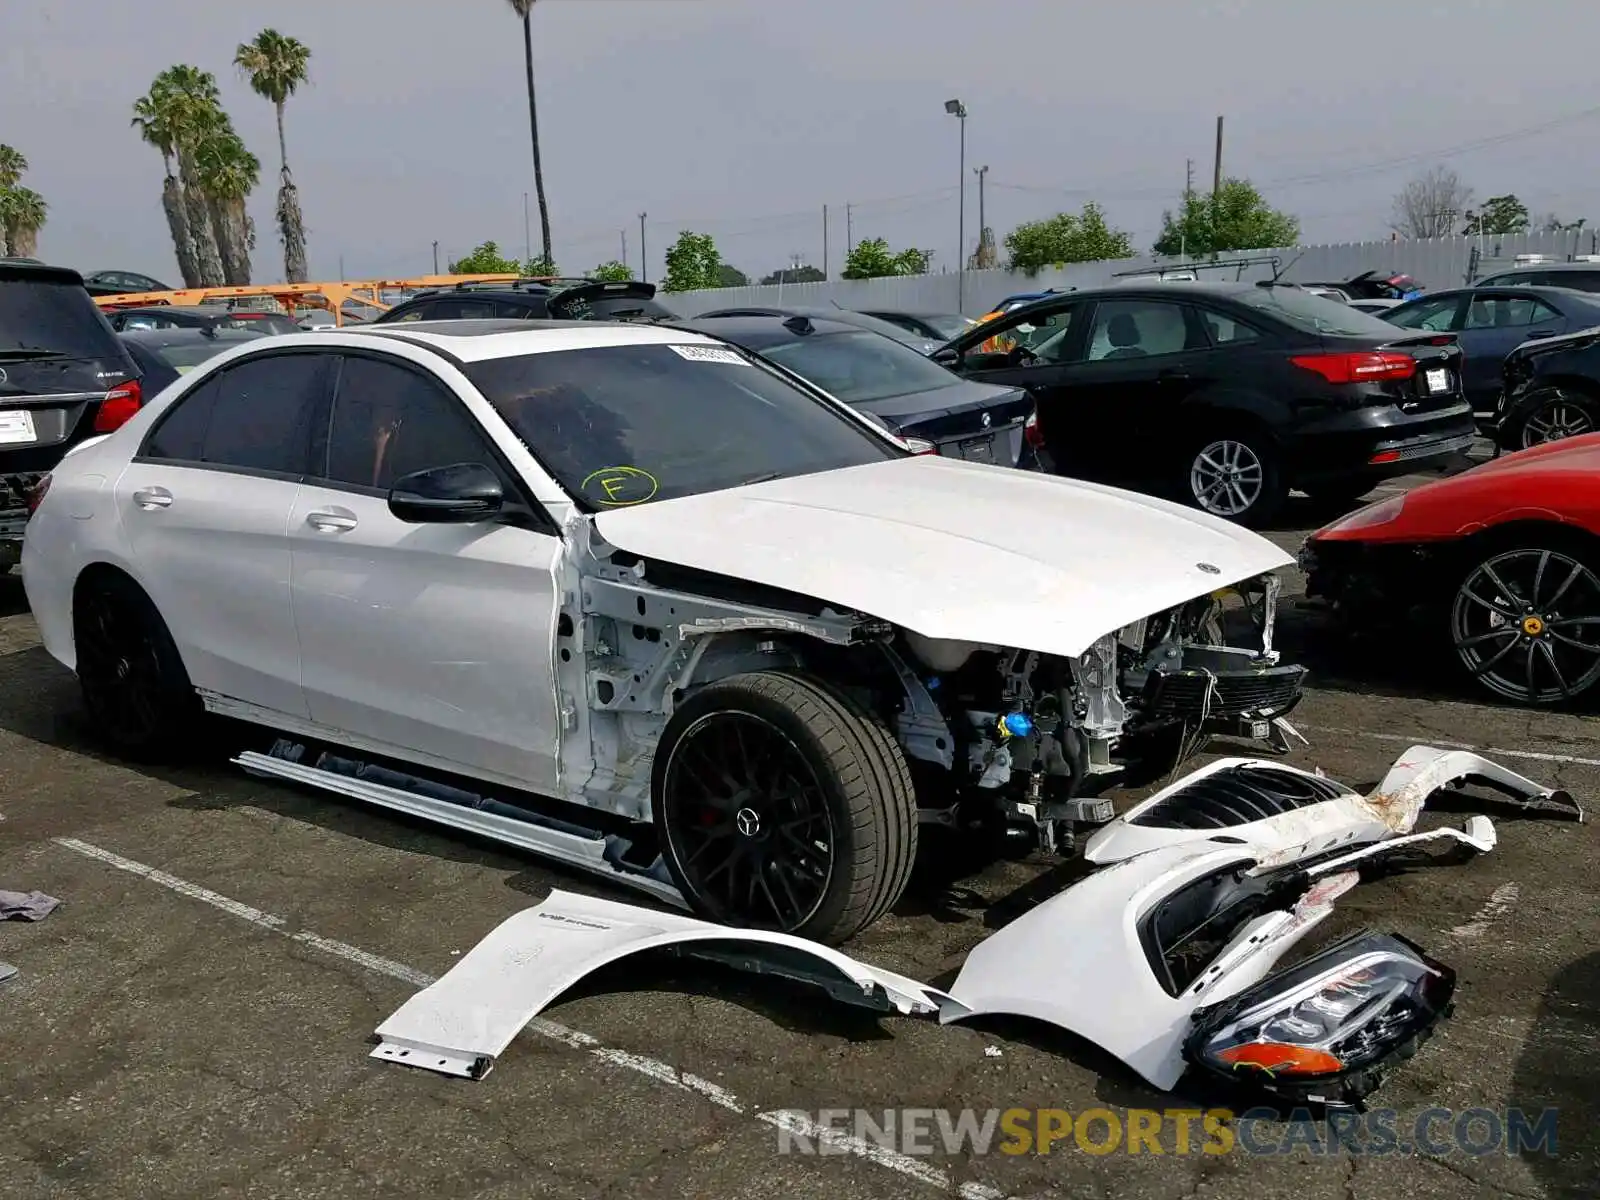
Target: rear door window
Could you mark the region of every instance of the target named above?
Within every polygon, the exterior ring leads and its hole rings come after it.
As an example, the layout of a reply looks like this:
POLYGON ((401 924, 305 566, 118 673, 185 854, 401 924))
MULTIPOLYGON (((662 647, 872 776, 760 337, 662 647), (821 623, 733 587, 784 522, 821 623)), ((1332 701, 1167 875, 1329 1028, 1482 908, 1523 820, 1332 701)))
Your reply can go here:
POLYGON ((26 352, 40 352, 44 355, 77 359, 118 359, 123 353, 108 322, 81 285, 13 279, 0 280, 0 360, 7 356, 26 357, 26 352))
POLYGON ((207 379, 197 390, 184 396, 164 415, 145 443, 141 457, 239 470, 299 477, 309 472, 316 413, 325 411, 322 405, 331 355, 301 352, 250 359, 207 379))

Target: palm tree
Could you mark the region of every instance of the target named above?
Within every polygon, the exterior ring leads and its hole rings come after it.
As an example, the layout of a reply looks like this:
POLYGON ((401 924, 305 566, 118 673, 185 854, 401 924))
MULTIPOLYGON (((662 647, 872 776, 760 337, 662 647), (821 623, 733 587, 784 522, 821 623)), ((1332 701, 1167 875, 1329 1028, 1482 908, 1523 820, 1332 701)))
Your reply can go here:
POLYGON ((526 81, 536 193, 540 217, 543 262, 547 265, 553 263, 548 210, 543 179, 538 128, 531 29, 531 11, 535 0, 507 0, 522 23, 525 54, 526 81))
POLYGON ((199 147, 197 154, 199 173, 218 242, 225 281, 230 286, 248 285, 251 281, 251 255, 256 243, 254 224, 247 212, 246 201, 259 181, 260 163, 229 124, 225 123, 199 147))
POLYGON ((214 287, 223 285, 224 277, 220 255, 198 166, 198 152, 207 140, 215 136, 227 120, 221 110, 219 93, 214 75, 189 65, 176 65, 159 75, 155 87, 168 109, 173 132, 186 213, 200 286, 214 287))
POLYGON ((5 253, 9 256, 34 257, 36 252, 38 231, 46 222, 48 206, 40 194, 26 187, 7 186, 0 190, 0 223, 4 228, 5 253))
POLYGON ((252 42, 239 44, 233 63, 248 76, 253 91, 274 104, 280 147, 280 179, 276 215, 284 248, 286 282, 305 282, 307 278, 305 230, 297 192, 287 159, 284 119, 286 101, 308 77, 309 48, 297 40, 269 28, 261 31, 252 42))
POLYGON ((174 171, 177 134, 172 122, 172 107, 159 79, 148 94, 134 103, 131 125, 138 129, 143 140, 161 153, 165 170, 162 194, 162 203, 180 272, 186 287, 197 287, 201 282, 181 184, 174 171))
POLYGON ((8 189, 17 185, 22 175, 28 170, 29 164, 24 155, 13 147, 7 144, 0 143, 0 189, 8 189))

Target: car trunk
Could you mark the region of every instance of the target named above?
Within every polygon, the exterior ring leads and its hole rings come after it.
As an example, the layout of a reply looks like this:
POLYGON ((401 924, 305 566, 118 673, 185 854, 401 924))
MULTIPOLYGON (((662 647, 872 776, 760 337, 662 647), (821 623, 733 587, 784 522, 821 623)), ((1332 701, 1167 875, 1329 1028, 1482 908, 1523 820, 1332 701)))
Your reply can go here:
POLYGON ((961 381, 947 388, 855 403, 854 407, 889 421, 905 435, 933 442, 942 456, 1014 466, 1021 451, 1022 427, 1035 406, 1031 395, 1021 388, 1003 388, 971 381, 961 381))
POLYGON ((1323 336, 1325 348, 1334 351, 1352 353, 1366 352, 1407 354, 1417 362, 1415 372, 1405 379, 1373 379, 1366 382, 1382 399, 1409 414, 1446 409, 1461 403, 1463 396, 1461 370, 1464 355, 1453 334, 1428 333, 1414 336, 1404 336, 1376 345, 1366 339, 1323 336))
POLYGON ((656 288, 652 285, 635 281, 621 282, 599 282, 576 285, 553 293, 547 301, 547 311, 553 320, 622 320, 627 321, 675 319, 677 315, 655 301, 656 288))

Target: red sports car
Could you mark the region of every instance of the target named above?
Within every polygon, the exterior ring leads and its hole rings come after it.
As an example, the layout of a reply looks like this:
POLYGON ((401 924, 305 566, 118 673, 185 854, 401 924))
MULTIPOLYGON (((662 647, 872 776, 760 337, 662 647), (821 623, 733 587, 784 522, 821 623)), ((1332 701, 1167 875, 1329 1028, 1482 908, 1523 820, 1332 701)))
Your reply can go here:
POLYGON ((1574 700, 1600 683, 1600 433, 1534 446, 1367 506, 1315 532, 1301 549, 1300 564, 1308 579, 1307 595, 1331 601, 1338 612, 1361 627, 1388 623, 1400 617, 1420 618, 1430 637, 1453 654, 1468 677, 1497 696, 1523 704, 1554 705, 1574 700))

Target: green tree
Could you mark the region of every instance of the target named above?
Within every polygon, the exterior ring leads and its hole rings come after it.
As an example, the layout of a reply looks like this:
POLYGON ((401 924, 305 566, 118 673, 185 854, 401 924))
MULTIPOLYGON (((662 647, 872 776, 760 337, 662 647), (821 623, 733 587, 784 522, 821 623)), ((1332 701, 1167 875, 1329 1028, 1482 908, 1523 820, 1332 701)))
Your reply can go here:
POLYGON ((1478 210, 1466 212, 1463 235, 1502 235, 1527 232, 1531 223, 1529 209, 1513 194, 1487 198, 1478 210))
POLYGON ((523 264, 518 260, 502 256, 496 242, 491 240, 480 244, 461 259, 448 263, 448 273, 453 274, 523 274, 523 264))
POLYGON ((37 247, 37 235, 47 219, 48 206, 39 193, 21 185, 20 180, 30 166, 25 156, 10 145, 0 144, 0 241, 7 256, 33 257, 37 247))
POLYGON ((298 194, 287 159, 284 119, 286 101, 308 78, 309 48, 294 38, 270 28, 261 31, 252 42, 238 44, 234 65, 247 76, 254 91, 274 105, 280 149, 280 183, 275 214, 284 251, 286 282, 306 282, 308 273, 305 229, 298 194))
POLYGON ((535 0, 507 0, 522 24, 525 58, 526 86, 532 147, 535 189, 539 211, 542 242, 542 262, 553 263, 549 218, 543 177, 538 126, 531 26, 531 13, 535 0))
POLYGON ((797 268, 782 268, 761 278, 760 285, 790 284, 816 282, 826 282, 826 274, 815 266, 803 265, 797 268))
POLYGON ((223 285, 225 278, 209 205, 200 176, 199 159, 201 147, 217 136, 225 119, 220 106, 220 96, 214 74, 180 63, 159 74, 151 90, 172 130, 198 286, 215 287, 223 285))
POLYGON ((923 274, 927 272, 931 256, 929 252, 912 247, 896 253, 891 252, 885 239, 878 238, 859 241, 847 256, 842 278, 859 279, 923 274))
POLYGON ((561 273, 558 266, 551 259, 542 256, 529 259, 522 263, 518 269, 524 278, 548 278, 559 277, 561 273))
POLYGON ((1005 237, 1004 243, 1009 255, 1008 269, 1033 276, 1046 267, 1074 263, 1134 257, 1130 234, 1109 226, 1100 207, 1092 202, 1085 205, 1080 215, 1062 212, 1048 219, 1021 224, 1005 237))
POLYGON ((666 276, 661 289, 667 292, 677 292, 719 288, 721 260, 711 235, 682 231, 679 237, 665 252, 666 276))
POLYGON ((631 269, 619 261, 613 260, 600 264, 587 273, 588 278, 596 281, 607 282, 625 282, 633 280, 631 269))
POLYGON ((1164 212, 1162 233, 1153 246, 1155 253, 1163 255, 1202 255, 1216 252, 1293 246, 1299 238, 1299 223, 1293 216, 1270 207, 1253 184, 1246 179, 1226 178, 1216 196, 1193 192, 1186 194, 1180 213, 1164 212))
POLYGON ((162 203, 184 287, 198 287, 200 281, 181 183, 175 171, 177 138, 173 111, 165 96, 153 85, 148 93, 134 103, 131 125, 139 130, 141 138, 161 154, 165 171, 162 193, 162 203))
POLYGON ((743 272, 730 264, 722 263, 718 266, 717 287, 725 288, 749 286, 750 282, 749 277, 743 272))

